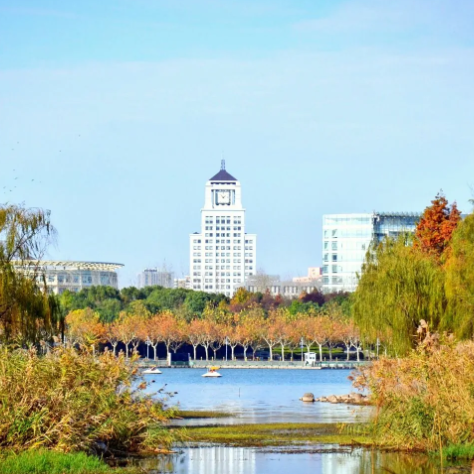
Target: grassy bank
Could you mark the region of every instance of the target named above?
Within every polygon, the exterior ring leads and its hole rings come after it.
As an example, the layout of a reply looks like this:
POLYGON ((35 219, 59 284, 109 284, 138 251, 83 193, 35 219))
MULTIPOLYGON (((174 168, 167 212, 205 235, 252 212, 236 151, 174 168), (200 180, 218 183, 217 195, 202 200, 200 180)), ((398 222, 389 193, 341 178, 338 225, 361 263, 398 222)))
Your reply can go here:
POLYGON ((224 418, 236 416, 231 413, 225 412, 206 410, 182 410, 177 412, 173 415, 173 419, 195 419, 218 418, 224 418))
POLYGON ((371 440, 363 434, 355 433, 350 433, 335 424, 301 423, 276 423, 274 424, 228 425, 222 426, 189 427, 183 428, 181 433, 183 438, 188 445, 193 446, 204 443, 215 444, 220 444, 228 446, 253 447, 302 445, 307 443, 320 444, 363 445, 371 445, 371 440))
POLYGON ((133 474, 137 470, 127 469, 113 469, 96 457, 89 456, 83 453, 62 453, 44 450, 34 450, 16 454, 12 453, 8 454, 0 455, 0 474, 133 474))

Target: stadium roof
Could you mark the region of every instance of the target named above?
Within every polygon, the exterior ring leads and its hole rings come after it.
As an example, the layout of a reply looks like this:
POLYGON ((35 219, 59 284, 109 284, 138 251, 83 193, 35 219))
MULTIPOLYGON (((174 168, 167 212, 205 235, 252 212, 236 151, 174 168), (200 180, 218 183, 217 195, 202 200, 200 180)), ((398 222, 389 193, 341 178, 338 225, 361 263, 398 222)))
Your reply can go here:
POLYGON ((27 261, 23 262, 22 266, 31 265, 50 268, 53 267, 57 268, 58 267, 65 270, 85 270, 108 271, 113 271, 124 266, 123 264, 118 263, 96 262, 72 261, 62 261, 44 260, 39 262, 35 261, 27 261))

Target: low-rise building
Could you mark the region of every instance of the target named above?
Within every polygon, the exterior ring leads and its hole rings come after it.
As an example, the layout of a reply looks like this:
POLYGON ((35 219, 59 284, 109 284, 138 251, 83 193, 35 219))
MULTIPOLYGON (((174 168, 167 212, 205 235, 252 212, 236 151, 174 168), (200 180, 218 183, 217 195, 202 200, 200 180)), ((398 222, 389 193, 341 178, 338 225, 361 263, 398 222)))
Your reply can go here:
POLYGON ((182 278, 175 278, 174 281, 174 288, 178 288, 191 289, 191 280, 190 276, 186 276, 182 278))
POLYGON ((268 290, 273 297, 279 295, 285 298, 298 298, 303 292, 310 293, 315 290, 319 290, 321 286, 321 280, 297 282, 290 280, 281 280, 279 276, 275 275, 266 275, 258 274, 248 278, 245 287, 248 291, 265 293, 268 290))
POLYGON ((293 277, 292 281, 295 283, 309 284, 313 283, 318 285, 321 286, 322 282, 322 268, 320 267, 309 267, 308 270, 307 276, 297 277, 293 277))

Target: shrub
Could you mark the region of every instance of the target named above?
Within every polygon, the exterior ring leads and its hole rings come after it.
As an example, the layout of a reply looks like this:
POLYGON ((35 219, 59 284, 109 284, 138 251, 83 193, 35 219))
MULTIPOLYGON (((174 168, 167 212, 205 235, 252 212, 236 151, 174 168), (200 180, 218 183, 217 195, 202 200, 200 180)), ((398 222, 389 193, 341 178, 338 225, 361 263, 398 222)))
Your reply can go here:
POLYGON ((439 341, 436 335, 432 336, 428 335, 424 342, 402 359, 383 358, 375 362, 369 367, 361 369, 355 378, 354 384, 358 387, 370 390, 372 399, 377 408, 373 424, 375 434, 379 442, 399 448, 427 450, 442 450, 444 446, 459 444, 474 444, 474 341, 456 343, 452 337, 442 337, 439 341))
POLYGON ((133 451, 150 448, 167 448, 172 441, 173 432, 166 429, 163 423, 171 413, 161 402, 157 402, 139 392, 146 386, 143 381, 136 390, 132 389, 136 376, 135 359, 126 360, 122 357, 115 358, 109 351, 97 357, 87 352, 79 352, 74 349, 61 347, 53 350, 45 356, 40 356, 34 349, 10 351, 6 348, 0 349, 0 449, 7 448, 14 450, 36 448, 50 448, 62 451, 133 451))

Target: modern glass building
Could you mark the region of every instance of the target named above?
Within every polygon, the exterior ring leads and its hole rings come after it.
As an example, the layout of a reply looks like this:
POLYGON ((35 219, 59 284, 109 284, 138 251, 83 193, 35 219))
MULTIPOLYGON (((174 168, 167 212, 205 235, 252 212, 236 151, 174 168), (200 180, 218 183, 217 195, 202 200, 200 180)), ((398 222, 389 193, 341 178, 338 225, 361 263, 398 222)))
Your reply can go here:
POLYGON ((382 212, 374 212, 372 213, 350 214, 332 214, 323 216, 323 292, 355 291, 362 266, 367 251, 373 241, 379 242, 385 237, 395 237, 404 232, 414 232, 417 223, 422 213, 382 212))

